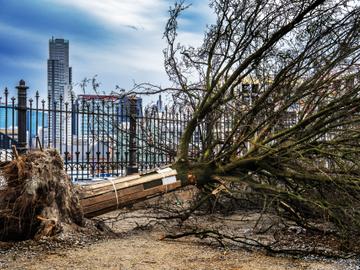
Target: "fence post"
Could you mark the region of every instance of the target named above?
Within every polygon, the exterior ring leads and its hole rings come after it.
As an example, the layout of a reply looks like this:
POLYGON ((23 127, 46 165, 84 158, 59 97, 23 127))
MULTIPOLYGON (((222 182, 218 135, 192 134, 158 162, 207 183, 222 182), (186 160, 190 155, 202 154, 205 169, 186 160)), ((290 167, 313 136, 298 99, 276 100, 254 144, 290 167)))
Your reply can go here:
POLYGON ((17 85, 16 87, 18 91, 18 149, 19 153, 24 153, 26 150, 26 144, 27 146, 26 137, 26 128, 27 124, 26 121, 27 99, 27 91, 28 87, 25 85, 25 81, 20 79, 18 87, 17 85))
POLYGON ((137 106, 137 97, 135 96, 131 96, 128 98, 129 104, 129 119, 130 123, 129 132, 129 165, 128 163, 126 174, 128 175, 138 173, 137 160, 136 153, 137 149, 136 140, 136 128, 137 106))

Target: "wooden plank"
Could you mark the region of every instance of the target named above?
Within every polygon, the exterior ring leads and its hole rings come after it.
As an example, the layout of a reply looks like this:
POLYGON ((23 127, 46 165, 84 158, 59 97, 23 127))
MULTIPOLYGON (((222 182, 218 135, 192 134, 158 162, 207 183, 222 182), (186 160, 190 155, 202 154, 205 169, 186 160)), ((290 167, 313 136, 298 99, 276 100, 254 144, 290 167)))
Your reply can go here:
MULTIPOLYGON (((125 188, 117 190, 117 196, 119 197, 140 191, 161 185, 162 185, 162 179, 157 179, 142 184, 125 188)), ((99 201, 103 201, 111 199, 114 197, 116 198, 115 191, 114 189, 108 191, 103 193, 85 197, 82 198, 82 201, 84 201, 84 205, 88 205, 98 203, 99 201)))
MULTIPOLYGON (((106 193, 101 194, 97 196, 90 197, 86 197, 82 199, 81 198, 81 203, 83 206, 87 206, 95 204, 97 204, 102 201, 106 201, 111 200, 115 198, 116 200, 116 196, 114 190, 113 190, 106 193)), ((120 189, 116 191, 118 197, 122 197, 133 193, 138 192, 143 190, 143 186, 142 184, 134 186, 123 189, 120 189)))
POLYGON ((140 177, 126 178, 127 179, 125 182, 123 178, 112 180, 112 182, 108 181, 100 186, 97 184, 91 185, 87 185, 82 187, 81 196, 80 194, 81 199, 88 197, 96 196, 100 194, 108 192, 113 190, 115 185, 115 189, 120 189, 129 187, 141 184, 155 180, 161 179, 167 177, 174 176, 178 175, 176 170, 172 170, 172 171, 161 173, 157 173, 144 176, 140 177))
MULTIPOLYGON (((84 213, 86 217, 93 217, 105 213, 123 206, 131 204, 140 200, 144 200, 151 197, 169 192, 181 187, 181 181, 177 181, 171 184, 158 186, 142 191, 137 192, 120 197, 118 199, 119 204, 117 205, 116 196, 112 199, 105 201, 99 201, 99 203, 93 205, 83 206, 84 213)), ((81 202, 82 204, 82 199, 81 202)))
POLYGON ((174 183, 166 186, 161 186, 144 191, 135 193, 131 195, 126 196, 119 200, 119 205, 117 206, 116 198, 112 202, 102 203, 98 205, 87 207, 84 208, 84 212, 86 217, 91 217, 99 215, 119 208, 139 201, 142 201, 150 197, 156 196, 176 189, 182 185, 179 181, 178 183, 174 183))
POLYGON ((162 185, 162 179, 157 179, 152 181, 151 181, 144 183, 143 182, 144 189, 149 189, 157 186, 162 185))
MULTIPOLYGON (((93 189, 100 188, 109 185, 109 182, 102 180, 101 181, 85 185, 83 185, 84 188, 88 188, 93 189)), ((139 174, 135 174, 133 175, 126 176, 122 177, 119 177, 113 180, 115 182, 124 182, 129 181, 140 178, 141 176, 139 174)))
POLYGON ((157 196, 181 187, 181 182, 177 181, 171 184, 163 185, 163 179, 167 177, 173 177, 177 175, 176 170, 171 170, 167 171, 164 171, 160 173, 153 173, 140 176, 139 174, 119 178, 103 182, 86 185, 80 188, 80 193, 81 203, 86 217, 92 217, 100 214, 108 212, 123 206, 131 204, 138 201, 145 200, 150 197, 157 196))
POLYGON ((177 171, 176 170, 172 170, 172 171, 167 172, 159 174, 159 173, 148 175, 141 177, 141 178, 125 182, 120 183, 116 185, 117 188, 121 188, 128 187, 139 184, 141 184, 155 180, 164 178, 166 177, 175 176, 177 175, 177 171))

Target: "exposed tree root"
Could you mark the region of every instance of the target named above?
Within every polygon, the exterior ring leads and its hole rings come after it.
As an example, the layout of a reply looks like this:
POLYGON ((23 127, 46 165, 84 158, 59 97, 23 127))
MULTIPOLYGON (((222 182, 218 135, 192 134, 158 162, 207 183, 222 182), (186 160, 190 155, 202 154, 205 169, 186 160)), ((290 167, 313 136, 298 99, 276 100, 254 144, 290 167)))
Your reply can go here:
POLYGON ((5 186, 1 187, 0 194, 0 240, 21 240, 33 238, 38 239, 45 236, 51 236, 65 229, 71 229, 84 225, 83 213, 74 186, 64 170, 62 159, 56 150, 47 149, 43 151, 33 151, 19 157, 1 167, 1 172, 2 176, 5 180, 5 186))

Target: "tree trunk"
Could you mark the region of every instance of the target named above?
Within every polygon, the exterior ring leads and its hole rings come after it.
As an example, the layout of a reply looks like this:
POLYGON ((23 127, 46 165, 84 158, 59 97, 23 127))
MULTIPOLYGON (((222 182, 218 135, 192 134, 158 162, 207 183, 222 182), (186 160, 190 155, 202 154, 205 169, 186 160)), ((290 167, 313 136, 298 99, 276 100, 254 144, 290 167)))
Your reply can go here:
POLYGON ((172 191, 182 186, 181 182, 176 179, 177 171, 170 168, 166 168, 144 175, 137 174, 129 176, 82 186, 74 185, 64 169, 63 161, 56 150, 47 149, 43 151, 32 151, 2 165, 1 176, 6 181, 0 189, 0 240, 22 240, 34 238, 38 240, 42 237, 55 235, 66 227, 70 230, 74 230, 78 226, 84 226, 84 217, 93 217, 133 203, 172 191))
POLYGON ((138 174, 122 177, 112 180, 86 185, 81 187, 80 198, 85 217, 92 217, 115 210, 121 207, 145 200, 151 197, 157 196, 174 190, 182 186, 181 182, 176 180, 177 171, 169 168, 141 176, 138 174))

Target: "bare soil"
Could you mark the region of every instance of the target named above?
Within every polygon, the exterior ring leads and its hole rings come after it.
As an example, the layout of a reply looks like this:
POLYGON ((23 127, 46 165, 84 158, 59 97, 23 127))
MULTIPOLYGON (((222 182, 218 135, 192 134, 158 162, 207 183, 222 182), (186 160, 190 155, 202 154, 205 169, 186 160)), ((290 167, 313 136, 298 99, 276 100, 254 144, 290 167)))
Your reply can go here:
MULTIPOLYGON (((350 259, 326 259, 317 257, 295 258, 280 256, 275 257, 267 255, 260 251, 253 251, 234 246, 223 248, 211 241, 201 241, 192 237, 183 238, 175 240, 163 240, 163 236, 171 232, 177 232, 179 228, 164 227, 158 220, 145 217, 150 210, 134 210, 128 211, 120 210, 102 217, 106 219, 112 216, 118 218, 113 223, 109 223, 117 235, 83 233, 64 239, 44 239, 40 242, 28 241, 12 244, 2 243, 0 262, 0 269, 137 269, 141 270, 158 269, 216 269, 237 270, 242 269, 263 270, 296 270, 300 269, 313 270, 360 270, 360 261, 354 258, 350 259)), ((243 215, 234 215, 231 220, 237 224, 237 228, 242 229, 238 222, 246 223, 250 220, 257 218, 256 213, 243 215)), ((219 226, 221 218, 211 217, 211 223, 219 226)), ((193 220, 189 222, 197 222, 201 220, 193 220)), ((209 223, 208 218, 203 223, 209 223)))
MULTIPOLYGON (((161 211, 150 208, 148 203, 140 203, 132 208, 115 211, 98 218, 102 222, 87 221, 87 226, 79 231, 70 228, 53 238, 45 237, 37 241, 32 240, 10 243, 0 242, 0 269, 115 269, 119 270, 136 269, 142 270, 157 269, 213 269, 236 270, 242 269, 259 270, 360 270, 360 258, 353 257, 346 259, 330 259, 322 257, 309 256, 305 257, 271 256, 263 251, 229 243, 223 247, 213 239, 200 239, 192 236, 173 240, 164 239, 165 235, 174 234, 191 230, 195 228, 208 228, 226 233, 254 237, 264 243, 274 241, 274 236, 279 235, 286 241, 279 244, 289 248, 318 245, 322 240, 318 237, 310 237, 303 231, 295 227, 276 233, 272 228, 261 234, 257 233, 273 222, 277 222, 276 218, 269 215, 264 217, 259 221, 260 214, 256 212, 238 212, 226 217, 218 215, 193 216, 180 226, 175 221, 159 219, 161 211), (105 231, 101 231, 95 228, 95 224, 104 224, 108 226, 97 226, 105 231)), ((176 203, 178 208, 185 207, 193 195, 193 189, 186 192, 172 193, 150 202, 150 206, 167 205, 167 202, 176 203)), ((328 246, 332 246, 328 242, 324 242, 328 246)))
POLYGON ((303 269, 312 270, 358 269, 354 264, 348 261, 319 261, 307 259, 296 259, 276 257, 269 257, 257 252, 249 252, 242 250, 230 250, 218 249, 207 246, 184 241, 159 241, 156 234, 146 232, 133 235, 118 239, 104 240, 86 247, 63 251, 52 252, 34 259, 20 258, 14 258, 5 265, 3 265, 3 269, 137 269, 141 270, 154 269, 230 269, 277 270, 303 269))

